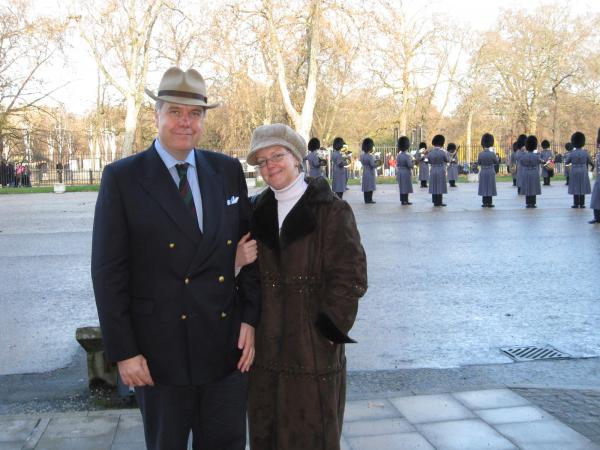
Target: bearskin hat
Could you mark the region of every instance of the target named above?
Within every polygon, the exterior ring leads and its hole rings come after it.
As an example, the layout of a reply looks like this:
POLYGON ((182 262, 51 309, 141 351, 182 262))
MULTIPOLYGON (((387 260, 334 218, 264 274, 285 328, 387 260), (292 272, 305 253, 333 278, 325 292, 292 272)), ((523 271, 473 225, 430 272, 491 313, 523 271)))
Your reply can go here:
POLYGON ((585 136, 581 131, 580 133, 579 131, 574 133, 571 137, 571 144, 572 144, 574 148, 583 148, 585 145, 585 136))
POLYGON ((531 152, 535 150, 537 148, 538 144, 538 140, 536 136, 535 135, 531 135, 527 137, 525 145, 526 149, 526 150, 531 152))
POLYGON ((405 136, 402 136, 398 139, 397 144, 397 150, 400 151, 404 151, 408 150, 410 146, 410 142, 409 138, 405 136))
POLYGON ((362 151, 368 153, 372 151, 374 146, 374 141, 370 138, 368 137, 364 139, 362 143, 362 151))
POLYGON ((309 151, 314 151, 319 149, 320 147, 320 141, 318 138, 314 137, 310 139, 307 146, 309 151))
POLYGON ((482 135, 481 142, 481 146, 484 148, 489 148, 494 146, 494 137, 491 133, 486 133, 482 135))
POLYGON ((571 143, 572 142, 569 142, 565 143, 564 147, 566 151, 571 151, 573 147, 571 143))
POLYGON ((517 140, 517 146, 519 149, 525 146, 526 144, 527 136, 523 134, 520 134, 517 140))
POLYGON ((332 144, 334 150, 340 150, 345 145, 345 141, 340 137, 335 137, 332 144))
POLYGON ((516 140, 514 143, 513 141, 512 148, 513 151, 517 151, 519 147, 518 146, 516 140))
POLYGON ((550 142, 548 140, 544 139, 541 143, 541 147, 544 149, 546 149, 550 148, 550 142))
POLYGON ((597 141, 596 143, 598 144, 596 145, 600 145, 600 127, 598 130, 597 141))
POLYGON ((437 135, 435 135, 432 140, 432 145, 435 147, 441 147, 443 146, 445 142, 445 138, 443 135, 439 134, 437 135))
POLYGON ((447 147, 447 151, 450 152, 452 152, 456 151, 457 147, 456 144, 452 143, 449 143, 447 147))
POLYGON ((427 144, 424 142, 420 142, 419 147, 419 149, 425 149, 427 148, 427 144))

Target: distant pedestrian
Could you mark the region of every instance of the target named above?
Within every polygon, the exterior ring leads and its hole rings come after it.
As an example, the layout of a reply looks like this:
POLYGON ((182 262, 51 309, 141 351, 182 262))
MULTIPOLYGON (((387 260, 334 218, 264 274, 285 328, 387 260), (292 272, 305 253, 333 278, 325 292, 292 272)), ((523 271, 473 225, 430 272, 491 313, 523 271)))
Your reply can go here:
POLYGON ((537 149, 538 143, 537 137, 533 135, 526 138, 525 147, 527 152, 519 158, 519 170, 522 171, 521 182, 521 194, 526 197, 526 208, 536 208, 536 196, 541 194, 541 185, 539 175, 539 167, 541 163, 540 155, 533 152, 537 149))
POLYGON ((588 174, 588 165, 594 165, 587 151, 583 148, 585 145, 585 135, 580 132, 575 132, 571 137, 571 143, 574 149, 565 157, 565 162, 571 165, 568 193, 573 196, 573 203, 572 208, 585 208, 585 195, 591 193, 591 186, 588 174))
POLYGON ((450 187, 456 187, 456 181, 458 178, 458 157, 457 146, 453 143, 449 143, 447 147, 448 155, 449 162, 448 163, 447 176, 450 187))
POLYGON ((412 180, 412 172, 414 165, 414 160, 407 152, 410 146, 410 141, 407 136, 403 136, 398 139, 397 148, 399 152, 396 159, 396 176, 399 188, 400 198, 402 205, 409 205, 413 204, 409 200, 409 194, 413 193, 412 180))
POLYGON ((480 169, 479 178, 478 195, 482 197, 482 207, 494 207, 492 200, 493 196, 497 196, 495 164, 498 162, 498 157, 492 150, 494 143, 494 136, 486 132, 481 139, 481 144, 484 150, 479 153, 477 162, 480 169))
POLYGON ((371 138, 367 137, 362 142, 362 153, 360 157, 360 161, 362 165, 363 171, 362 176, 361 189, 364 195, 364 200, 365 204, 371 204, 376 203, 373 199, 373 192, 376 188, 376 164, 373 155, 371 154, 375 144, 371 138))
POLYGON ((550 186, 550 178, 554 176, 554 161, 552 152, 550 149, 550 144, 548 140, 544 140, 541 142, 542 150, 540 156, 542 163, 542 170, 543 184, 546 186, 550 186))
POLYGON ((419 149, 417 152, 416 159, 418 163, 418 176, 420 183, 421 188, 428 188, 429 172, 429 165, 427 145, 424 141, 419 144, 419 149))
POLYGON ((337 194, 339 198, 343 198, 346 184, 346 179, 345 160, 341 153, 342 149, 345 143, 342 137, 336 137, 333 141, 333 150, 331 159, 332 173, 332 191, 337 194))
POLYGON ((446 165, 448 162, 448 157, 447 153, 443 148, 445 141, 445 137, 442 135, 435 135, 432 141, 433 149, 428 152, 429 165, 431 166, 429 180, 429 193, 432 194, 432 201, 435 207, 443 207, 447 205, 443 203, 443 194, 447 193, 446 170, 446 165))

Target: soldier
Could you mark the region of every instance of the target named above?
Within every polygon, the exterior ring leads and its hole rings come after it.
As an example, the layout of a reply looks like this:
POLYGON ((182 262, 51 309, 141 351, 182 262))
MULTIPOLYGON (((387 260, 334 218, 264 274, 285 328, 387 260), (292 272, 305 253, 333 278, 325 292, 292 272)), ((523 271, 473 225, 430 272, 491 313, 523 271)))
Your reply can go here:
POLYGON ((554 175, 553 170, 547 168, 546 163, 551 160, 553 160, 553 156, 552 151, 548 148, 550 148, 550 144, 548 140, 543 140, 541 144, 543 151, 539 154, 542 161, 542 169, 543 185, 550 186, 550 178, 554 175))
POLYGON ((567 155, 569 155, 572 150, 572 146, 571 142, 567 142, 564 147, 566 151, 563 159, 565 162, 564 168, 565 176, 566 180, 565 185, 569 186, 569 181, 571 165, 570 163, 568 164, 566 163, 566 159, 567 155))
POLYGON ((340 151, 345 144, 344 140, 340 137, 336 137, 333 142, 333 151, 331 159, 332 169, 332 190, 337 194, 339 198, 343 198, 346 184, 346 172, 344 159, 340 151))
POLYGON ((409 193, 413 193, 412 180, 412 170, 414 166, 414 160, 410 155, 406 153, 410 146, 410 142, 407 136, 403 136, 398 139, 397 148, 399 152, 396 159, 396 176, 399 187, 401 205, 410 205, 412 204, 408 199, 409 193))
POLYGON ((421 142, 419 145, 419 149, 417 153, 418 170, 418 174, 421 188, 427 188, 428 184, 427 183, 429 179, 429 171, 427 151, 427 146, 425 142, 421 142))
POLYGON ((517 152, 518 148, 517 146, 517 142, 515 141, 512 146, 512 152, 509 157, 509 170, 511 174, 512 178, 512 184, 515 188, 517 185, 517 152))
POLYGON ((477 163, 480 168, 479 179, 478 195, 482 197, 482 207, 493 208, 492 197, 497 195, 496 182, 496 174, 494 166, 498 161, 498 157, 491 149, 494 144, 494 136, 486 132, 481 139, 481 144, 483 148, 483 151, 479 153, 477 163))
POLYGON ((448 162, 447 152, 443 148, 445 137, 442 135, 435 135, 432 141, 433 149, 429 151, 428 157, 431 167, 429 189, 429 193, 432 194, 432 201, 435 207, 443 206, 441 207, 447 206, 443 202, 443 194, 447 193, 446 172, 446 165, 448 162))
POLYGON ((449 143, 447 147, 449 162, 448 166, 447 173, 448 180, 450 187, 456 187, 456 181, 458 177, 458 159, 457 146, 453 143, 449 143))
POLYGON ((541 163, 541 157, 533 151, 537 149, 538 141, 536 136, 532 135, 526 138, 525 148, 528 151, 519 158, 519 171, 522 172, 521 179, 521 194, 526 196, 526 208, 536 208, 536 196, 541 194, 541 185, 539 175, 539 166, 541 163))
POLYGON ((525 148, 526 140, 527 140, 527 136, 523 134, 520 134, 517 140, 517 150, 516 154, 517 168, 517 182, 518 194, 520 195, 522 194, 521 189, 522 181, 522 177, 524 173, 524 170, 521 170, 520 160, 522 156, 524 156, 527 152, 525 148))
POLYGON ((320 147, 320 143, 319 139, 315 137, 310 139, 307 146, 309 151, 309 153, 305 158, 308 168, 308 176, 315 178, 322 176, 321 165, 321 160, 318 155, 317 151, 320 147))
POLYGON ((360 157, 360 161, 363 169, 362 176, 361 189, 364 195, 364 200, 365 204, 372 204, 376 203, 372 198, 373 192, 376 188, 375 178, 376 180, 376 165, 374 157, 371 153, 375 144, 372 139, 367 137, 362 141, 362 150, 363 152, 360 157))
POLYGON ((591 198, 590 207, 594 212, 594 219, 588 223, 593 224, 600 223, 600 181, 599 177, 600 157, 600 128, 598 131, 595 166, 596 170, 596 178, 593 189, 591 198))
POLYGON ((568 194, 573 196, 573 203, 572 208, 585 208, 585 195, 591 193, 591 186, 587 170, 588 164, 593 166, 593 163, 587 151, 583 148, 585 144, 585 135, 580 132, 575 132, 571 137, 571 142, 573 149, 565 158, 566 164, 571 164, 568 194))

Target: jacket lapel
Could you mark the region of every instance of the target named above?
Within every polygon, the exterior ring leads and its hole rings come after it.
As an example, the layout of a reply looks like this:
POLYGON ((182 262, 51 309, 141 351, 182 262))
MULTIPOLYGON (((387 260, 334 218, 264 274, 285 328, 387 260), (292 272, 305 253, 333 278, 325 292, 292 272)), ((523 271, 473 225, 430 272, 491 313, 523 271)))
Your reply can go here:
POLYGON ((172 220, 186 235, 196 245, 201 241, 202 235, 194 218, 187 209, 168 170, 155 149, 153 144, 150 148, 146 150, 140 164, 138 171, 138 179, 144 188, 159 204, 164 211, 169 215, 172 220))

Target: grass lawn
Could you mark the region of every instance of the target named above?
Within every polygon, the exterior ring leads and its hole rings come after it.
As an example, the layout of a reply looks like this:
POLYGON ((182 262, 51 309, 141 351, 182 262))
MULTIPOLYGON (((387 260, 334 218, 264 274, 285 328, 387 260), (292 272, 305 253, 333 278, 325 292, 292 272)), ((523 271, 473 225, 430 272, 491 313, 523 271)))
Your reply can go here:
MULTIPOLYGON (((40 187, 18 187, 20 188, 8 187, 0 188, 0 194, 19 194, 42 193, 53 193, 54 191, 53 186, 42 186, 40 187)), ((99 185, 66 185, 66 192, 91 192, 99 190, 99 185)))

